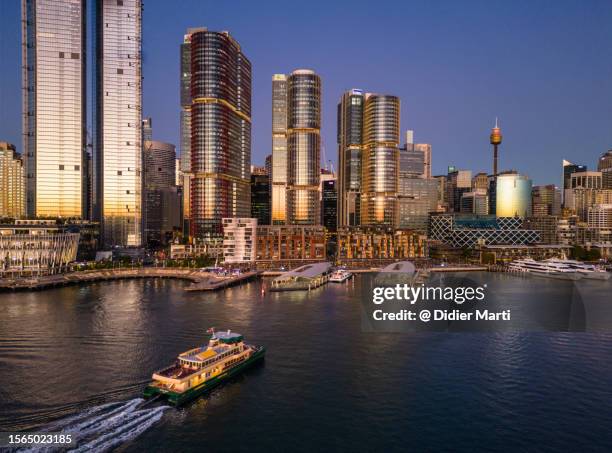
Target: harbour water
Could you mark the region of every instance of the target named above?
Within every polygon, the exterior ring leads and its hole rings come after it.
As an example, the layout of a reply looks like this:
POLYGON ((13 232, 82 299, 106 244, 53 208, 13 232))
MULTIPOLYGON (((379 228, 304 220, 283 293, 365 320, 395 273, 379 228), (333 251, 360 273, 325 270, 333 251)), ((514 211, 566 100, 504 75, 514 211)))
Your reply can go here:
MULTIPOLYGON (((261 282, 256 281, 215 293, 193 293, 182 291, 188 282, 165 280, 130 280, 63 287, 36 292, 0 293, 0 431, 51 429, 72 431, 84 438, 79 447, 98 452, 114 448, 120 451, 277 451, 283 447, 296 451, 398 451, 402 450, 499 451, 535 450, 610 451, 612 447, 612 391, 612 333, 362 333, 360 307, 361 288, 371 276, 360 275, 344 284, 327 285, 309 292, 261 293, 261 282), (211 326, 239 331, 250 342, 268 347, 265 362, 180 410, 157 405, 142 406, 139 397, 152 372, 172 362, 178 353, 203 342, 205 330, 211 326)), ((499 273, 481 275, 529 303, 536 303, 524 278, 499 273)), ((612 282, 604 282, 598 297, 612 299, 612 282)))

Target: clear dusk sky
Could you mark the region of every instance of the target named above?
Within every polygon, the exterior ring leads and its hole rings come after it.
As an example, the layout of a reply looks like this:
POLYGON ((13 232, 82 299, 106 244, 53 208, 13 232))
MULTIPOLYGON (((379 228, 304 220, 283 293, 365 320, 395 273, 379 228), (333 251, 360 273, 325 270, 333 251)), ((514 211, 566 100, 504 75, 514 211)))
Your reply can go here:
MULTIPOLYGON (((253 66, 253 164, 262 164, 271 147, 271 75, 299 68, 312 68, 321 75, 323 86, 323 142, 325 159, 337 162, 336 105, 343 91, 352 88, 397 95, 401 100, 402 141, 406 129, 415 129, 415 141, 433 144, 433 173, 445 173, 448 165, 476 171, 491 171, 492 155, 487 137, 497 115, 505 138, 500 149, 500 168, 513 168, 532 177, 535 183, 559 183, 562 158, 595 167, 598 156, 612 146, 612 0, 403 1, 262 1, 144 0, 143 27, 144 116, 153 117, 154 139, 179 144, 179 46, 187 27, 205 26, 212 30, 228 30, 238 40, 253 66)), ((0 140, 13 142, 21 152, 20 25, 20 0, 0 0, 0 140)))

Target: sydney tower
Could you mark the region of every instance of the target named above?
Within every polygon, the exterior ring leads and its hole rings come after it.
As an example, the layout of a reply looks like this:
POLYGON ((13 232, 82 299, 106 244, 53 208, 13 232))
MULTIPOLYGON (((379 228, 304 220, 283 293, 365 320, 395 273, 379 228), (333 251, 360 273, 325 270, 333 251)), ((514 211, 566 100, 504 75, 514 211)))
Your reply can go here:
POLYGON ((502 141, 502 137, 501 130, 498 126, 498 122, 496 117, 495 127, 491 129, 490 142, 493 146, 494 150, 493 169, 493 176, 497 176, 498 172, 498 146, 502 141))

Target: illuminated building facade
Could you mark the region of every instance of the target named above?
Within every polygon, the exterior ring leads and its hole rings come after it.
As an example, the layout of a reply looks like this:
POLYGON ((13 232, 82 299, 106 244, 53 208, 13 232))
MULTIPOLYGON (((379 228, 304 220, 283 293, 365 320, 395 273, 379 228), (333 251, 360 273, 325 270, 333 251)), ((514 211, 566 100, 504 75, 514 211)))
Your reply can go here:
POLYGON ((0 218, 6 218, 19 219, 25 216, 25 185, 23 161, 21 157, 15 150, 14 145, 4 142, 0 142, 0 218))
POLYGON ((191 93, 192 97, 191 114, 191 235, 200 238, 222 237, 222 218, 249 217, 250 213, 251 98, 251 64, 242 52, 239 44, 226 32, 200 31, 191 34, 191 93))
POLYGON ((257 227, 258 223, 256 218, 223 218, 223 255, 225 263, 246 263, 255 261, 256 255, 257 227))
POLYGON ((343 94, 338 106, 337 122, 338 160, 339 164, 338 175, 338 226, 355 226, 361 224, 360 213, 360 198, 362 179, 363 118, 365 99, 363 92, 357 89, 353 89, 343 94))
POLYGON ((257 226, 257 237, 256 258, 259 268, 277 268, 284 264, 290 268, 295 267, 304 261, 323 261, 326 256, 326 237, 324 226, 275 225, 277 226, 257 226))
POLYGON ((546 185, 534 186, 532 189, 532 214, 534 217, 549 216, 559 216, 561 213, 561 192, 556 186, 551 184, 552 185, 546 185))
POLYGON ((292 72, 287 80, 287 155, 288 159, 287 174, 287 223, 291 225, 319 225, 321 221, 319 188, 320 174, 320 135, 321 113, 321 79, 313 70, 300 69, 292 72))
POLYGON ((87 211, 86 182, 86 172, 83 162, 86 145, 86 111, 85 107, 86 93, 86 43, 85 0, 22 0, 22 42, 23 126, 27 216, 32 217, 52 217, 77 218, 85 216, 87 211))
POLYGON ((364 110, 364 144, 362 161, 361 225, 387 225, 395 228, 398 223, 398 196, 400 101, 396 96, 372 94, 366 94, 364 110))
POLYGON ((97 0, 95 8, 95 45, 96 53, 94 127, 94 169, 96 181, 93 188, 94 218, 102 220, 102 242, 104 246, 137 247, 142 245, 142 105, 141 32, 142 0, 97 0))
POLYGON ((271 196, 272 224, 277 225, 285 224, 287 220, 286 214, 287 206, 286 194, 287 188, 287 173, 288 167, 287 144, 287 78, 285 74, 274 74, 272 80, 272 146, 271 169, 271 196))
POLYGON ((497 175, 496 188, 495 192, 496 200, 496 215, 499 217, 527 217, 531 216, 531 203, 532 181, 526 176, 513 173, 506 173, 497 175))

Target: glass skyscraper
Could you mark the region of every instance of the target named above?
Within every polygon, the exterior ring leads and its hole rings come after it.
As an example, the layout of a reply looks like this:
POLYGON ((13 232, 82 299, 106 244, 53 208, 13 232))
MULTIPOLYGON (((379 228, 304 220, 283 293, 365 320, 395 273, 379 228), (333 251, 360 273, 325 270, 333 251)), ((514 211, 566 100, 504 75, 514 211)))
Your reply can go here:
POLYGON ((31 217, 85 217, 87 212, 86 179, 87 173, 83 163, 86 146, 86 111, 85 107, 86 89, 85 77, 86 69, 86 53, 85 0, 22 0, 22 37, 23 125, 27 215, 31 217))
POLYGON ((242 52, 239 44, 226 32, 200 31, 191 34, 191 92, 192 96, 191 115, 191 170, 193 179, 191 185, 191 235, 201 238, 222 236, 222 218, 250 216, 251 97, 251 64, 242 52))
POLYGON ((531 204, 532 182, 528 177, 514 173, 500 173, 496 179, 496 188, 495 192, 496 200, 496 213, 497 217, 530 217, 532 209, 531 204))
POLYGON ((286 219, 287 162, 287 78, 285 74, 274 74, 272 80, 272 158, 271 185, 272 191, 271 196, 272 218, 272 224, 286 224, 286 219))
POLYGON ((116 246, 142 246, 142 125, 141 46, 141 24, 142 0, 97 0, 95 8, 95 70, 94 147, 94 169, 96 180, 94 187, 94 217, 102 223, 102 241, 105 247, 116 246))
POLYGON ((398 223, 398 195, 400 102, 397 96, 373 94, 368 93, 365 97, 364 118, 364 143, 362 164, 361 224, 366 225, 373 225, 382 224, 396 227, 398 223))
POLYGON ((291 225, 319 225, 321 221, 320 210, 319 182, 320 176, 320 136, 321 114, 321 78, 311 70, 301 69, 292 72, 287 81, 287 129, 288 179, 287 202, 287 222, 291 225))
POLYGON ((343 94, 338 106, 337 124, 338 159, 339 163, 338 182, 338 226, 355 226, 360 224, 360 197, 362 177, 361 166, 363 139, 363 118, 364 96, 363 92, 357 89, 353 89, 343 94))

